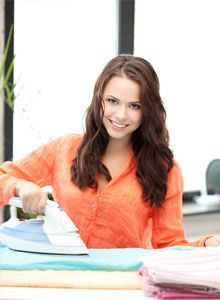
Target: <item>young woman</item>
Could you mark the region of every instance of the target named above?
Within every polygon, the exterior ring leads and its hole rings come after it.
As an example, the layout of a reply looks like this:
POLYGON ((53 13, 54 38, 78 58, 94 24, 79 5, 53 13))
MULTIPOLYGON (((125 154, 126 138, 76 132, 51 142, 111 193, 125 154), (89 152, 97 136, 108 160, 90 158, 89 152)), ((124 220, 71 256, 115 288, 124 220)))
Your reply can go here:
POLYGON ((16 162, 4 162, 0 168, 0 204, 5 206, 13 195, 21 196, 25 212, 42 213, 48 196, 41 187, 48 185, 52 185, 54 198, 72 219, 78 228, 81 237, 89 248, 107 248, 142 247, 147 248, 151 245, 155 248, 177 245, 192 245, 196 246, 215 245, 220 243, 215 237, 206 236, 195 242, 191 243, 185 240, 184 233, 181 208, 183 187, 181 170, 173 158, 173 154, 169 148, 169 138, 165 123, 166 113, 160 96, 158 78, 150 63, 142 58, 129 55, 119 55, 110 61, 99 76, 95 85, 92 102, 87 111, 86 120, 86 129, 83 135, 69 135, 58 138, 44 145, 25 158, 16 162))

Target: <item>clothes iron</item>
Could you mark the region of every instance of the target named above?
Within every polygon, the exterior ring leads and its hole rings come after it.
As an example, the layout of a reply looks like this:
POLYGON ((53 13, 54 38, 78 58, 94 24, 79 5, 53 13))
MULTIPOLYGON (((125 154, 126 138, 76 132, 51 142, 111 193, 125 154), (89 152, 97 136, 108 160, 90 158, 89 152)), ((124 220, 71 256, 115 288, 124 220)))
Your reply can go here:
POLYGON ((78 229, 72 221, 58 204, 54 201, 48 200, 45 209, 43 219, 31 219, 22 221, 17 218, 17 211, 16 207, 22 208, 22 200, 18 197, 12 197, 9 202, 11 213, 11 218, 0 226, 0 242, 12 249, 15 250, 27 252, 46 253, 51 254, 71 254, 75 255, 82 254, 88 254, 88 249, 77 233, 78 229))

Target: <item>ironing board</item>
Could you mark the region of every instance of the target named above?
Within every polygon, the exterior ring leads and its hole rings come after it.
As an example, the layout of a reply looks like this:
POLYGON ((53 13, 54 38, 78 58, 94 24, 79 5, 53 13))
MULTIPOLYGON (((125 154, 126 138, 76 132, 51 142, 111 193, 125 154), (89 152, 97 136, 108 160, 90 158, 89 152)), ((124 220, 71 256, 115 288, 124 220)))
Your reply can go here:
POLYGON ((148 250, 131 248, 123 249, 89 249, 89 256, 49 255, 18 252, 11 250, 0 244, 0 299, 27 299, 31 300, 40 299, 57 299, 62 297, 66 299, 102 299, 146 299, 142 291, 142 283, 143 279, 138 270, 142 264, 141 259, 148 250))
MULTIPOLYGON (((142 277, 138 277, 138 270, 142 263, 143 255, 150 251, 155 250, 137 249, 90 249, 89 252, 90 257, 67 257, 52 256, 47 257, 42 255, 34 257, 32 253, 18 253, 0 245, 0 268, 2 283, 0 290, 0 298, 7 300, 32 300, 67 299, 104 299, 108 300, 123 299, 129 300, 130 299, 154 299, 146 296, 142 290, 142 277), (31 276, 26 275, 26 282, 18 287, 14 286, 12 282, 8 284, 3 280, 7 279, 6 273, 8 272, 8 281, 18 278, 24 278, 24 272, 36 272, 34 276, 38 276, 39 272, 51 272, 41 279, 39 283, 35 285, 29 285, 31 276), (90 273, 88 280, 94 279, 98 273, 100 281, 94 281, 97 285, 89 286, 87 281, 86 286, 80 285, 82 282, 78 277, 78 285, 74 282, 72 288, 68 288, 68 281, 70 285, 73 272, 81 272, 85 277, 86 272, 90 273), (56 285, 55 274, 61 274, 60 278, 64 278, 64 285, 58 286, 52 286, 46 288, 42 283, 50 276, 51 282, 55 281, 56 285), (109 287, 106 283, 108 279, 113 278, 117 284, 113 285, 109 287), (119 284, 120 276, 130 278, 130 282, 126 280, 122 285, 119 284), (24 260, 20 264, 19 260, 23 255, 24 260), (67 272, 69 272, 69 280, 67 280, 67 272), (83 263, 80 268, 81 259, 83 263), (61 261, 64 266, 61 268, 61 261), (134 282, 138 284, 134 287, 134 282), (35 268, 38 264, 38 269, 35 268), (50 266, 48 269, 48 262, 50 266)), ((185 247, 172 247, 180 251, 185 247)), ((188 252, 193 249, 187 248, 188 252)), ((165 251, 163 248, 159 251, 165 251)))
MULTIPOLYGON (((137 248, 117 249, 89 249, 89 256, 66 256, 25 253, 11 250, 0 244, 0 283, 0 299, 24 299, 35 300, 60 299, 61 296, 67 299, 126 299, 153 299, 144 295, 142 288, 143 279, 139 274, 138 270, 142 265, 142 258, 149 250, 137 248), (113 283, 109 285, 111 279, 113 283), (123 283, 120 278, 124 279, 123 283)), ((173 248, 181 251, 182 247, 175 247, 173 248)))

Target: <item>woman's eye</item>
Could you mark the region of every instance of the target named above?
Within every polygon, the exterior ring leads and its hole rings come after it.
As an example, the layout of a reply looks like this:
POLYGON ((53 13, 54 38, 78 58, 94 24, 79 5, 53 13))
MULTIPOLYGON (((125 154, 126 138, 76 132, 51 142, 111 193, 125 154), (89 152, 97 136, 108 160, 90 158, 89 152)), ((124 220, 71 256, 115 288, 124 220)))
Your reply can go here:
POLYGON ((116 105, 118 103, 116 99, 109 98, 105 99, 108 100, 106 101, 113 105, 116 105))
POLYGON ((131 105, 130 103, 130 106, 133 110, 137 110, 141 108, 141 105, 136 103, 132 103, 131 105))

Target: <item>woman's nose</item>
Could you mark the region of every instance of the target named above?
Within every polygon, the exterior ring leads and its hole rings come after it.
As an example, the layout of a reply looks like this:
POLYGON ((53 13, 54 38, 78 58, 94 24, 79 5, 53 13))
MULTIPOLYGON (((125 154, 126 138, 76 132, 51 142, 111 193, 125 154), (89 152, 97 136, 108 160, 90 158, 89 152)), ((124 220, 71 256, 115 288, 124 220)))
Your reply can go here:
POLYGON ((125 106, 118 106, 117 109, 116 114, 116 118, 120 120, 126 119, 127 115, 126 108, 125 106))

